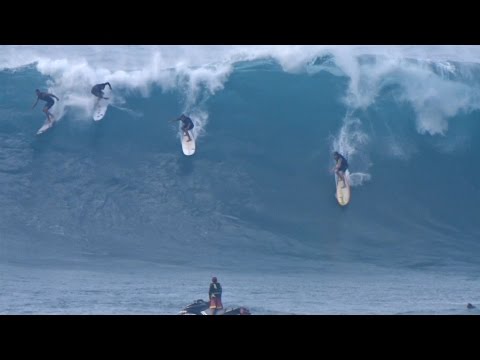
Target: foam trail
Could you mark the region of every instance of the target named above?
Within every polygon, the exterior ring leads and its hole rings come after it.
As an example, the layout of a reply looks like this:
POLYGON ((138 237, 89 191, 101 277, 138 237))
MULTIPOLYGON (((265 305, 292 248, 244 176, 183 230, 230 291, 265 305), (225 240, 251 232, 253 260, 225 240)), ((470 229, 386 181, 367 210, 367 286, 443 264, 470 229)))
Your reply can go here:
POLYGON ((120 105, 110 104, 110 106, 114 107, 119 110, 127 113, 134 118, 140 118, 144 116, 142 112, 138 111, 135 111, 126 107, 118 106, 120 105))
POLYGON ((371 175, 367 173, 356 172, 354 173, 350 173, 349 177, 350 185, 353 187, 360 186, 364 183, 371 180, 371 175))
POLYGON ((333 141, 333 147, 331 151, 337 151, 341 154, 346 157, 349 163, 350 177, 351 186, 359 186, 371 179, 371 175, 365 172, 351 172, 352 164, 354 164, 353 168, 359 169, 366 168, 362 171, 366 171, 371 165, 362 150, 367 143, 369 139, 366 133, 361 130, 361 123, 359 119, 352 117, 351 113, 348 113, 345 118, 342 126, 337 137, 333 141))

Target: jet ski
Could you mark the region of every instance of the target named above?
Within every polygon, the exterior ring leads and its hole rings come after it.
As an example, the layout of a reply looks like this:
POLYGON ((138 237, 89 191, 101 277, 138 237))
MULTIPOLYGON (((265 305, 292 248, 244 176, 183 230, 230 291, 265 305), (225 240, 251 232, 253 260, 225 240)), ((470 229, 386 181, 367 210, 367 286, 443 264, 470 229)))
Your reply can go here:
MULTIPOLYGON (((205 301, 201 299, 199 299, 186 306, 183 310, 179 312, 179 315, 210 315, 209 302, 205 301)), ((216 315, 251 315, 250 311, 244 307, 238 307, 234 308, 225 308, 221 310, 217 310, 216 315)))

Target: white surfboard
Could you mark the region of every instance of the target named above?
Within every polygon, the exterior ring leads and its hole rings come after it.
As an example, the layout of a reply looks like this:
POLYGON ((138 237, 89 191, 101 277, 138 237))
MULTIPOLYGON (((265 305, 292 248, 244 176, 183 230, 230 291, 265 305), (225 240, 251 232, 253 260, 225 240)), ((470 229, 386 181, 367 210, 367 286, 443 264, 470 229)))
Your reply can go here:
POLYGON ((96 104, 94 108, 94 110, 93 117, 94 121, 100 121, 105 115, 106 114, 109 103, 108 100, 102 99, 100 99, 96 104))
POLYGON ((188 137, 185 135, 183 131, 182 132, 182 141, 181 139, 182 149, 183 153, 187 156, 191 156, 195 153, 196 147, 195 139, 191 131, 189 131, 190 136, 192 141, 188 141, 188 137))
POLYGON ((336 192, 336 196, 338 203, 342 206, 344 206, 348 204, 350 200, 351 190, 350 192, 349 175, 349 170, 347 169, 345 173, 345 180, 346 178, 345 184, 335 173, 336 192))
POLYGON ((39 135, 45 132, 52 127, 55 123, 55 118, 54 120, 50 122, 47 120, 37 132, 37 135, 39 135))

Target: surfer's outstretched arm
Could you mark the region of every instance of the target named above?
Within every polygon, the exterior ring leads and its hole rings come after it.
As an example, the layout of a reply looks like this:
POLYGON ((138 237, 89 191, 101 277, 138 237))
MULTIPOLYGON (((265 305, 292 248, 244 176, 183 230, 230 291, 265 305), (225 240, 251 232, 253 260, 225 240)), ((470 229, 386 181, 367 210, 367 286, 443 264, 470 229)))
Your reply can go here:
POLYGON ((35 102, 32 107, 32 109, 35 107, 39 100, 38 96, 35 102))

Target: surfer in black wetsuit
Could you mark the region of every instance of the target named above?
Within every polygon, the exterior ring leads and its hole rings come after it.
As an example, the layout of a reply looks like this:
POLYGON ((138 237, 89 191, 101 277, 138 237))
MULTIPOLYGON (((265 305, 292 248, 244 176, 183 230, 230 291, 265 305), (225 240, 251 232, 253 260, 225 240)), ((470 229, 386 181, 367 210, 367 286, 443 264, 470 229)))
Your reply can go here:
POLYGON ((346 159, 341 155, 337 152, 335 151, 333 154, 336 163, 333 169, 332 169, 343 182, 345 188, 345 179, 344 175, 346 170, 348 169, 348 163, 346 159))
POLYGON ((103 99, 108 100, 108 98, 106 97, 104 97, 104 95, 103 91, 107 84, 109 87, 111 91, 112 89, 112 88, 109 82, 107 82, 105 83, 97 84, 92 87, 91 92, 94 95, 100 99, 103 99))
POLYGON ((184 132, 184 133, 188 138, 187 142, 191 141, 192 140, 189 133, 189 130, 191 130, 194 128, 194 124, 190 117, 187 116, 183 114, 180 117, 172 121, 182 121, 182 123, 183 123, 181 128, 184 132))
POLYGON ((43 111, 46 115, 49 122, 53 122, 53 116, 49 111, 49 110, 54 104, 55 103, 53 99, 54 97, 58 102, 59 98, 53 94, 48 93, 46 92, 42 92, 38 89, 36 89, 37 98, 34 104, 33 103, 32 109, 35 107, 39 100, 45 101, 46 103, 43 109, 43 111))

